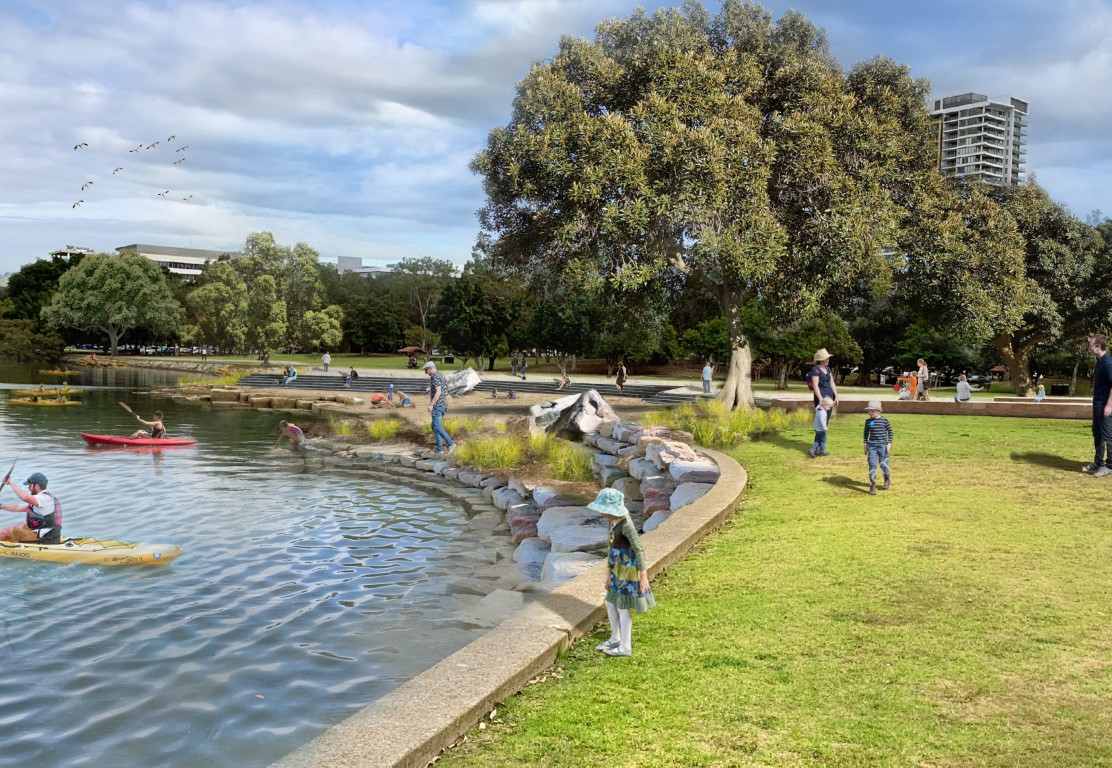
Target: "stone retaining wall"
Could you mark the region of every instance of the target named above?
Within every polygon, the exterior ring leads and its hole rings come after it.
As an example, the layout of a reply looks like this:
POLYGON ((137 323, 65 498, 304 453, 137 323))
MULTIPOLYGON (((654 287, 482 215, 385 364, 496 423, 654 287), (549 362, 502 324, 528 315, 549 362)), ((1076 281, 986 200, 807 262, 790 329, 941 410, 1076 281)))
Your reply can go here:
MULTIPOLYGON (((604 620, 602 576, 605 572, 606 523, 579 500, 562 494, 559 488, 468 470, 430 452, 401 453, 360 446, 341 446, 320 440, 318 447, 352 459, 412 467, 479 490, 504 515, 503 524, 518 543, 513 558, 538 574, 547 595, 521 608, 485 635, 278 762, 277 768, 384 766, 424 766, 481 720, 497 703, 522 689, 529 680, 554 665, 558 653, 604 620)), ((650 577, 679 560, 691 547, 732 514, 747 484, 745 471, 724 454, 691 447, 680 432, 609 420, 594 434, 585 435, 584 442, 594 450, 593 467, 600 484, 622 489, 632 514, 646 532, 642 539, 650 577)))
MULTIPOLYGON (((883 411, 888 414, 915 414, 1070 419, 1090 420, 1092 415, 1091 402, 1073 400, 1060 402, 1049 399, 1037 404, 1033 399, 1016 399, 975 400, 965 403, 958 403, 949 398, 939 398, 924 402, 889 400, 881 400, 883 411)), ((814 405, 811 399, 773 398, 770 407, 788 410, 803 408, 813 411, 814 405)), ((837 406, 838 414, 865 413, 866 400, 842 399, 837 406)))

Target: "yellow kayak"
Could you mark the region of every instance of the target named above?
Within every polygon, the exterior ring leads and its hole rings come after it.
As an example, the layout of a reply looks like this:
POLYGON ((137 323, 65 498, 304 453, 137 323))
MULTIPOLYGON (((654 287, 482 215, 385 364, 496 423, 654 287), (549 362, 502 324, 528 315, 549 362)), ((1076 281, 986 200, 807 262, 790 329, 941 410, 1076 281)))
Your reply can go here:
POLYGON ((83 389, 76 389, 64 390, 55 388, 43 390, 32 389, 24 390, 6 390, 7 394, 17 397, 57 397, 58 395, 69 396, 80 396, 84 394, 83 389))
POLYGON ((41 375, 64 376, 77 375, 77 372, 69 370, 40 370, 37 372, 41 375))
POLYGON ((104 565, 162 565, 169 564, 182 553, 182 547, 175 545, 131 543, 114 540, 101 540, 89 538, 69 538, 58 544, 45 544, 14 542, 0 542, 0 557, 63 563, 78 563, 104 565))
POLYGON ((82 401, 78 400, 68 400, 62 401, 52 398, 41 398, 37 400, 29 398, 9 398, 7 403, 12 404, 35 406, 78 406, 82 405, 82 401))

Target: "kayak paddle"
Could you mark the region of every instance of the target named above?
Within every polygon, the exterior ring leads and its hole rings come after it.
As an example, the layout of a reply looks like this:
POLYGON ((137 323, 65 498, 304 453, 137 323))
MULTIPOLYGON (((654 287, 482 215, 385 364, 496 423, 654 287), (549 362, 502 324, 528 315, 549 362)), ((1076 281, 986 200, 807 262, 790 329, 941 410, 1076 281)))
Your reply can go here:
POLYGON ((3 481, 0 481, 0 492, 6 486, 8 481, 13 473, 15 465, 19 458, 18 454, 16 458, 13 462, 6 475, 4 476, 3 481))
POLYGON ((117 402, 123 409, 129 413, 134 415, 134 413, 130 407, 125 403, 121 401, 117 402))

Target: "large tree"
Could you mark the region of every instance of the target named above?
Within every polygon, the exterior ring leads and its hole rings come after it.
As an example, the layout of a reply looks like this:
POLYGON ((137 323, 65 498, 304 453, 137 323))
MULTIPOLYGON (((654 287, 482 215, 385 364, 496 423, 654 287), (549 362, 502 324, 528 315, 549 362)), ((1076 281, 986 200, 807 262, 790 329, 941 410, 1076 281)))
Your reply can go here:
POLYGON ((1101 234, 1094 228, 1082 222, 1061 204, 1055 203, 1037 183, 1031 182, 1018 187, 994 189, 990 193, 1014 219, 1023 243, 1023 273, 1027 281, 1027 290, 1017 296, 1012 307, 1020 319, 994 335, 993 343, 1003 359, 1018 395, 1026 395, 1031 388, 1028 358, 1040 344, 1051 342, 1069 343, 1112 323, 1112 270, 1101 234))
POLYGON ((58 289, 49 305, 42 310, 43 318, 54 325, 100 331, 108 336, 111 355, 118 355, 118 341, 124 333, 140 326, 169 335, 176 334, 184 321, 184 310, 172 296, 161 268, 152 261, 134 252, 125 252, 115 255, 101 253, 85 256, 81 263, 61 275, 58 289))
POLYGON ((565 37, 552 61, 537 64, 519 85, 510 124, 494 129, 471 167, 483 177, 488 200, 479 217, 496 258, 520 270, 557 266, 568 279, 591 286, 607 282, 620 288, 642 285, 672 268, 713 285, 731 337, 732 358, 721 397, 732 406, 751 403, 751 354, 739 313, 746 301, 758 295, 785 322, 794 322, 823 305, 832 288, 856 284, 862 274, 893 269, 883 250, 894 242, 912 191, 934 169, 925 99, 929 84, 911 79, 906 68, 882 58, 867 62, 846 76, 831 56, 824 34, 798 13, 789 12, 778 22, 757 5, 727 0, 712 19, 699 3, 603 22, 592 41, 565 37))
POLYGON ((404 296, 409 305, 411 326, 416 330, 417 338, 406 340, 415 342, 424 349, 429 350, 434 342, 433 334, 429 331, 430 317, 439 299, 441 292, 456 275, 457 269, 453 262, 425 257, 403 259, 395 265, 393 273, 386 281, 404 296))
POLYGON ((215 345, 224 353, 235 351, 242 347, 245 339, 248 320, 248 300, 246 286, 229 261, 216 261, 207 263, 203 270, 203 283, 188 294, 187 301, 196 318, 198 331, 193 336, 202 343, 215 345))

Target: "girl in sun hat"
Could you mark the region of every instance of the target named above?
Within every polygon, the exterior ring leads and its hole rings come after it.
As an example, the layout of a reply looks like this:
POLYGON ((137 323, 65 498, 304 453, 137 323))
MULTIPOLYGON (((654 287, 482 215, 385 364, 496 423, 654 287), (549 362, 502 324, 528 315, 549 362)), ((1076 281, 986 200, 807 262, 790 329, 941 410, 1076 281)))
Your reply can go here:
POLYGON ((624 495, 616 489, 607 488, 602 490, 588 508, 601 514, 609 520, 609 548, 605 603, 611 628, 610 638, 595 647, 609 656, 632 656, 632 612, 642 613, 656 606, 645 565, 645 555, 636 529, 624 504, 624 495))

